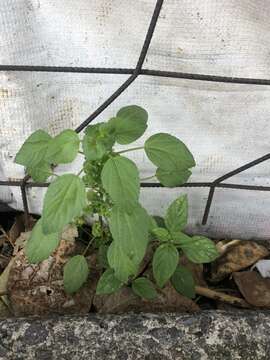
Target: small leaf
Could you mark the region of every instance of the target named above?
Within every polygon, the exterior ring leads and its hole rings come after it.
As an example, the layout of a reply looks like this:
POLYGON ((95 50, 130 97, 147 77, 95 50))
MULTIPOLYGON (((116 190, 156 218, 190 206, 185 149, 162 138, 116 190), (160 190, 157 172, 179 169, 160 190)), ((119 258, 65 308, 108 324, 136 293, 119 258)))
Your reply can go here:
POLYGON ((104 123, 101 123, 93 125, 89 125, 86 130, 82 145, 85 156, 87 160, 98 160, 102 158, 107 152, 111 150, 115 142, 115 130, 112 125, 104 123))
POLYGON ((85 186, 82 180, 78 176, 71 174, 66 174, 59 177, 49 185, 44 201, 43 208, 43 222, 42 220, 43 232, 46 234, 53 233, 59 231, 75 217, 81 215, 82 211, 86 204, 86 195, 85 186))
POLYGON ((151 300, 155 299, 157 297, 157 293, 151 281, 144 277, 139 277, 141 278, 138 278, 132 282, 132 289, 134 293, 144 299, 151 300))
POLYGON ((64 269, 64 287, 66 292, 70 294, 77 292, 80 288, 86 281, 88 277, 89 273, 89 270, 87 262, 84 256, 80 255, 76 255, 69 259, 67 263, 65 264, 64 269))
POLYGON ((163 217, 154 215, 153 217, 157 224, 157 227, 164 227, 164 228, 166 227, 164 218, 163 217))
POLYGON ((47 161, 54 164, 63 164, 72 162, 76 157, 78 153, 79 149, 80 140, 78 134, 74 130, 68 129, 63 131, 58 135, 52 139, 49 144, 48 149, 46 156, 47 161))
POLYGON ((31 167, 27 167, 27 173, 31 176, 33 180, 39 182, 43 182, 47 180, 49 176, 53 175, 52 174, 52 170, 50 165, 44 161, 42 161, 36 165, 32 168, 31 167))
POLYGON ((126 283, 130 277, 135 276, 138 270, 138 265, 134 264, 130 258, 124 252, 121 246, 114 241, 113 241, 109 247, 107 255, 109 265, 115 271, 115 275, 122 283, 126 283))
POLYGON ((116 139, 117 143, 122 144, 128 144, 133 142, 142 136, 145 131, 147 127, 147 123, 148 115, 146 111, 142 108, 138 106, 134 105, 132 106, 127 106, 119 110, 117 117, 110 119, 109 123, 113 125, 116 131, 116 139))
POLYGON ((52 252, 56 249, 60 241, 60 237, 59 233, 52 233, 48 235, 45 235, 42 230, 42 219, 40 219, 35 225, 31 233, 31 236, 27 242, 25 250, 26 256, 29 262, 33 264, 38 263, 48 258, 52 252))
POLYGON ((16 156, 15 161, 18 164, 24 165, 25 167, 32 168, 34 167, 42 161, 44 161, 45 157, 51 137, 49 134, 42 130, 38 130, 29 136, 20 149, 16 156))
POLYGON ((99 280, 97 285, 96 294, 99 295, 110 294, 115 292, 121 288, 122 286, 122 282, 118 279, 117 279, 115 275, 114 270, 110 269, 107 269, 102 275, 99 280))
POLYGON ((185 144, 175 137, 169 134, 163 133, 159 133, 152 136, 146 141, 144 146, 147 156, 153 164, 162 169, 166 171, 170 171, 175 170, 180 171, 184 171, 196 165, 192 155, 188 149, 185 144))
POLYGON ((195 236, 191 238, 187 236, 181 241, 180 246, 184 253, 190 261, 194 262, 195 263, 209 263, 213 261, 219 256, 219 252, 217 250, 214 242, 207 238, 202 236, 195 236))
POLYGON ((140 183, 139 178, 139 174, 138 170, 136 166, 132 161, 125 157, 121 156, 117 156, 107 160, 102 170, 101 176, 102 184, 104 188, 108 193, 111 197, 115 204, 124 209, 128 211, 131 211, 133 207, 137 205, 139 196, 140 183))
POLYGON ((104 268, 106 268, 105 269, 109 267, 107 256, 108 247, 110 246, 102 244, 101 244, 98 249, 97 259, 98 261, 99 267, 104 268))
POLYGON ((171 279, 172 284, 175 289, 181 294, 191 299, 195 298, 195 285, 193 277, 191 271, 186 268, 182 266, 178 266, 175 271, 171 279))
POLYGON ((115 242, 120 246, 123 251, 135 264, 139 264, 142 260, 145 254, 148 243, 149 219, 148 215, 145 209, 138 204, 137 206, 133 208, 131 212, 127 213, 121 208, 117 206, 113 206, 109 220, 109 225, 112 236, 115 242))
POLYGON ((160 227, 159 227, 152 229, 151 232, 155 237, 157 239, 163 242, 166 242, 170 241, 171 237, 171 236, 167 229, 160 227))
POLYGON ((188 204, 187 195, 182 195, 174 201, 173 202, 169 207, 166 213, 165 220, 166 227, 172 232, 175 232, 180 231, 187 225, 188 213, 188 204))
POLYGON ((177 250, 174 245, 168 244, 161 244, 157 249, 154 254, 153 261, 153 274, 158 286, 163 287, 173 274, 177 266, 179 259, 179 255, 177 250))
POLYGON ((174 187, 179 186, 185 184, 191 175, 191 171, 187 170, 182 171, 176 170, 174 169, 170 171, 161 169, 162 168, 158 168, 156 172, 156 176, 158 180, 159 180, 161 184, 167 187, 174 187))

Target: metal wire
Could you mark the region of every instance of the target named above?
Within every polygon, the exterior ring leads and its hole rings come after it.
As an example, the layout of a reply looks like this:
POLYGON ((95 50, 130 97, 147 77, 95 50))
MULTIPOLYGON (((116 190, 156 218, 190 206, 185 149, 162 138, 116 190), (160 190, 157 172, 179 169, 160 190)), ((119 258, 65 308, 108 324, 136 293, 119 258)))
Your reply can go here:
MULTIPOLYGON (((270 85, 270 79, 246 78, 231 77, 186 73, 169 71, 151 70, 142 68, 152 39, 163 3, 163 0, 157 0, 155 7, 137 63, 136 68, 105 68, 73 67, 44 66, 26 65, 0 65, 0 71, 46 72, 59 73, 105 74, 109 74, 130 75, 128 79, 102 104, 84 121, 74 130, 79 133, 99 115, 135 81, 137 77, 141 75, 200 81, 204 81, 237 84, 264 85, 270 85)), ((261 186, 221 183, 225 180, 250 168, 260 163, 270 159, 270 153, 269 153, 222 176, 211 182, 193 182, 184 184, 180 187, 208 187, 210 188, 202 222, 202 224, 206 224, 207 222, 213 199, 216 188, 260 191, 270 191, 270 187, 266 186, 261 186)), ((0 181, 0 186, 17 186, 21 188, 22 197, 25 215, 26 227, 29 223, 29 212, 27 198, 27 188, 32 187, 48 187, 50 183, 28 182, 30 177, 26 176, 23 180, 0 181)), ((141 187, 164 187, 159 183, 141 183, 141 187)))

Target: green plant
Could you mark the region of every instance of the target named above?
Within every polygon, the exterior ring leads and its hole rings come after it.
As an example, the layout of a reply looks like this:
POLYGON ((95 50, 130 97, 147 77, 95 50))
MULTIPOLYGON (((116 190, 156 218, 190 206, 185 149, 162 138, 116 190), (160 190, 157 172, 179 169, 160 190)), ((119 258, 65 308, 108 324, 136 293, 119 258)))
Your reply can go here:
POLYGON ((32 263, 37 263, 47 258, 58 246, 63 228, 68 224, 72 223, 80 227, 84 226, 86 216, 91 216, 94 220, 88 244, 83 254, 72 257, 64 266, 64 286, 67 293, 74 293, 81 287, 88 277, 89 270, 85 256, 89 250, 97 251, 100 266, 105 270, 98 281, 97 294, 109 294, 119 289, 124 285, 130 286, 137 295, 147 299, 152 299, 157 295, 154 283, 140 274, 141 264, 150 245, 155 248, 153 259, 153 275, 158 287, 163 287, 170 278, 176 289, 190 297, 194 297, 194 288, 191 274, 179 265, 179 256, 182 252, 192 261, 202 263, 211 261, 218 255, 214 245, 209 239, 198 237, 189 237, 182 232, 187 222, 187 197, 183 196, 173 202, 168 209, 164 221, 159 219, 160 226, 139 203, 140 183, 139 171, 134 162, 121 154, 126 152, 144 150, 148 158, 157 168, 154 176, 166 187, 178 186, 186 182, 191 174, 190 169, 196 165, 193 156, 183 142, 169 134, 161 133, 153 135, 145 141, 143 146, 118 151, 114 149, 115 144, 127 145, 141 137, 147 128, 148 113, 139 106, 128 106, 121 109, 115 117, 106 122, 87 126, 82 141, 74 130, 65 130, 53 138, 43 130, 36 131, 26 140, 17 154, 15 162, 26 167, 27 173, 36 181, 46 181, 49 176, 53 178, 44 198, 42 216, 35 226, 25 249, 28 260, 32 263), (77 174, 66 174, 59 176, 53 172, 52 165, 71 163, 78 154, 85 158, 81 171, 77 174))

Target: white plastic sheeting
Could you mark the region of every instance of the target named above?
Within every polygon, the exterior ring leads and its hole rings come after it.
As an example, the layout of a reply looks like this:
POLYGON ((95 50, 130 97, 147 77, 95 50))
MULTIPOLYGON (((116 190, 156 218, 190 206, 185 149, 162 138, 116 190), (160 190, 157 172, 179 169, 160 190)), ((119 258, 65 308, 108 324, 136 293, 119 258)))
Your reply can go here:
MULTIPOLYGON (((266 86, 211 83, 187 80, 140 76, 120 97, 94 121, 103 121, 114 115, 119 108, 128 104, 137 104, 146 108, 149 114, 149 127, 144 139, 156 132, 169 132, 179 137, 189 146, 198 164, 190 181, 210 181, 236 168, 269 152, 270 118, 270 87, 266 86)), ((105 67, 135 67, 155 5, 154 0, 29 0, 0 0, 0 64, 105 67)), ((144 66, 149 69, 211 74, 225 76, 270 78, 270 3, 266 0, 181 0, 165 0, 144 66)), ((64 74, 42 73, 0 72, 0 179, 24 177, 24 169, 13 162, 16 152, 27 136, 41 127, 54 136, 65 128, 75 128, 127 79, 127 75, 64 74)), ((142 189, 142 201, 151 213, 162 214, 170 201, 183 192, 188 192, 190 204, 190 230, 204 232, 216 237, 266 238, 270 237, 270 193, 241 190, 216 189, 207 226, 200 225, 209 188, 159 189, 142 189)), ((266 162, 234 177, 226 182, 254 185, 269 185, 270 162, 266 162)), ((22 202, 19 188, 0 187, 0 199, 21 210, 22 202)), ((43 189, 33 188, 28 193, 30 211, 38 214, 41 210, 43 189)), ((152 175, 153 168, 142 152, 130 155, 142 170, 142 177, 152 175)), ((59 167, 58 171, 73 171, 81 165, 75 161, 71 166, 59 167)))

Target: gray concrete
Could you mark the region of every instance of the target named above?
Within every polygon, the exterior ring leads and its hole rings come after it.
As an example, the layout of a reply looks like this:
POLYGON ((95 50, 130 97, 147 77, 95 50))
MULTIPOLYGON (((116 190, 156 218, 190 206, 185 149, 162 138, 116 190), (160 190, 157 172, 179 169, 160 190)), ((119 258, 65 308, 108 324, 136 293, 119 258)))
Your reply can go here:
POLYGON ((234 312, 209 311, 191 315, 161 314, 157 315, 149 314, 128 314, 124 316, 106 315, 108 316, 95 315, 72 317, 9 319, 0 321, 0 359, 10 359, 14 360, 27 359, 49 360, 56 359, 115 359, 119 360, 140 359, 182 359, 198 360, 205 359, 225 360, 234 359, 254 360, 270 358, 270 312, 260 312, 244 311, 234 312))

